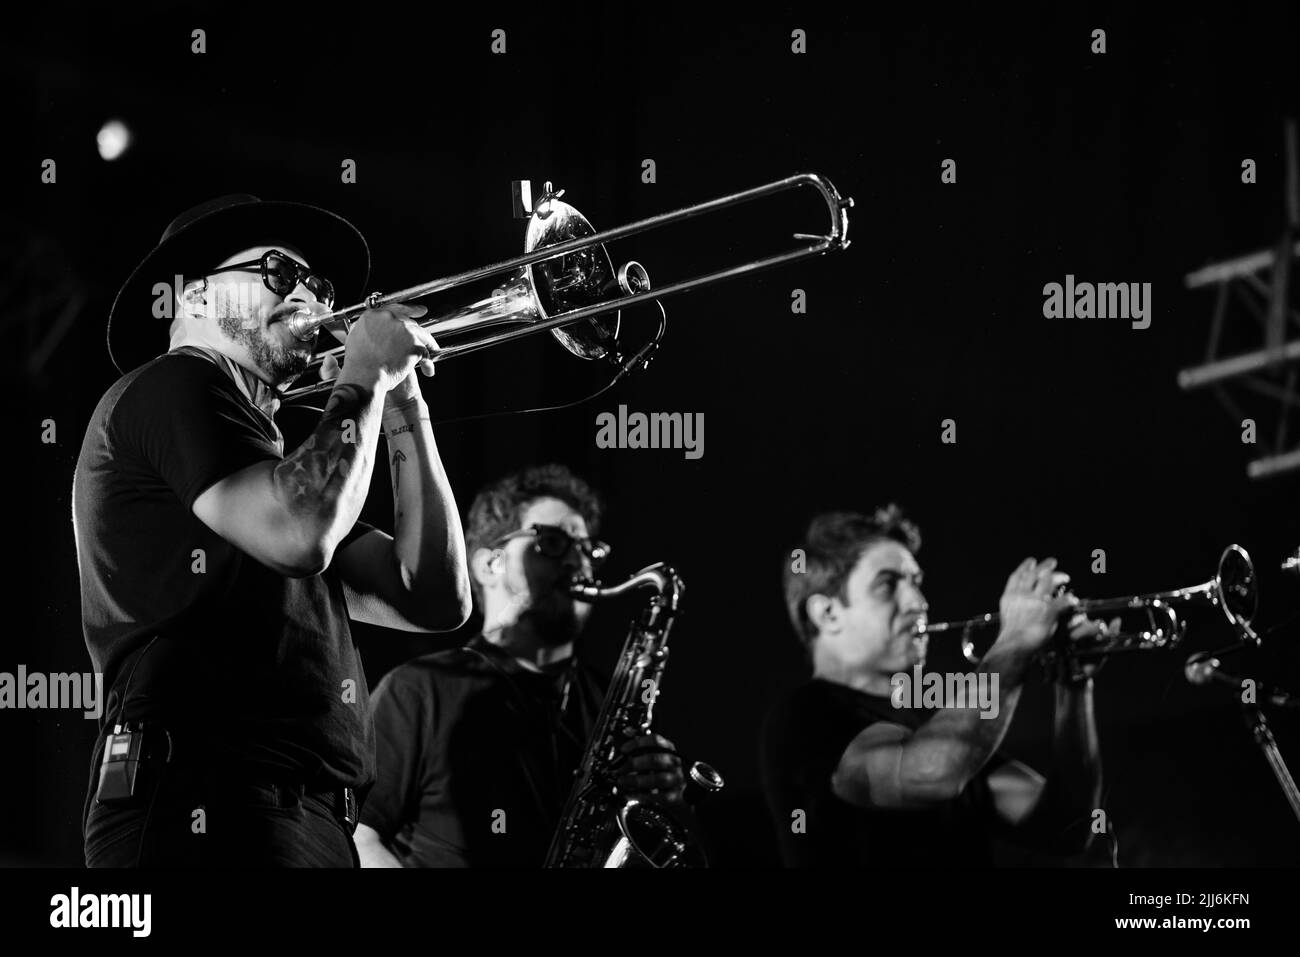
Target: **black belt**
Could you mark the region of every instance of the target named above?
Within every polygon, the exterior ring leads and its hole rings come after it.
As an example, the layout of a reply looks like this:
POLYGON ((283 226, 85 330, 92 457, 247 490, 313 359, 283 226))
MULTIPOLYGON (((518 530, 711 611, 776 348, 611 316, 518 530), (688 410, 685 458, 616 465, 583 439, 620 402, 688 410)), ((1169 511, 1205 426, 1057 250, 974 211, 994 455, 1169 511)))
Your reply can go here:
POLYGON ((278 801, 287 806, 309 799, 323 808, 351 834, 355 833, 358 817, 358 805, 354 789, 347 787, 320 789, 310 788, 297 781, 253 775, 234 780, 214 782, 218 791, 236 798, 248 788, 257 788, 276 792, 278 801))
POLYGON ((341 823, 345 826, 350 834, 354 834, 358 821, 358 806, 354 789, 348 787, 344 787, 326 791, 314 792, 304 792, 305 797, 314 799, 325 806, 328 811, 341 823))
POLYGON ((215 766, 194 761, 194 749, 176 748, 175 760, 166 760, 172 756, 173 743, 187 741, 187 734, 171 735, 158 724, 152 724, 146 732, 150 755, 160 763, 171 765, 181 775, 192 775, 206 782, 207 788, 237 799, 251 787, 275 791, 279 802, 281 794, 294 800, 312 799, 348 830, 349 834, 354 834, 358 821, 358 804, 355 791, 349 787, 320 788, 306 784, 291 775, 246 767, 233 771, 219 772, 215 766))

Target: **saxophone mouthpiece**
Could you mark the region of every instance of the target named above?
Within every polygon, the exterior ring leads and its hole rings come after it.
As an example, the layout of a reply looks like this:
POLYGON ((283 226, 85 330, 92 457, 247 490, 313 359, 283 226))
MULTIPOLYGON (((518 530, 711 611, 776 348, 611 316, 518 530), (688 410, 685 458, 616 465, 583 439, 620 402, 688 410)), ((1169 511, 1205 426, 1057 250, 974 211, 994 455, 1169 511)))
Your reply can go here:
POLYGON ((601 587, 600 582, 581 578, 573 578, 568 585, 568 591, 572 597, 592 601, 600 597, 601 587))

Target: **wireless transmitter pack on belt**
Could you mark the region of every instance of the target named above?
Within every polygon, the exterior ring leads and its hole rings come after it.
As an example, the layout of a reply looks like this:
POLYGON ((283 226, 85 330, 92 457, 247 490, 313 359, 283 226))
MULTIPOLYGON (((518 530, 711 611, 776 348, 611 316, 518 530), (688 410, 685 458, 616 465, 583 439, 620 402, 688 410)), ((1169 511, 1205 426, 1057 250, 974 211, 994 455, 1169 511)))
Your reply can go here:
POLYGON ((130 804, 145 787, 149 774, 141 773, 159 763, 158 758, 170 759, 170 736, 161 729, 148 728, 140 722, 117 724, 106 740, 96 795, 97 802, 109 806, 130 804), (167 742, 166 755, 161 755, 154 752, 161 738, 167 742))
MULTIPOLYGON (((149 775, 147 771, 154 765, 171 759, 171 737, 166 730, 141 721, 120 720, 106 738, 96 794, 96 802, 108 806, 120 806, 132 803, 138 794, 144 791, 149 775), (159 754, 159 743, 166 741, 166 754, 159 754)), ((128 676, 118 713, 120 719, 125 712, 130 686, 141 659, 137 660, 128 676)), ((157 638, 149 642, 140 657, 145 657, 157 638)))

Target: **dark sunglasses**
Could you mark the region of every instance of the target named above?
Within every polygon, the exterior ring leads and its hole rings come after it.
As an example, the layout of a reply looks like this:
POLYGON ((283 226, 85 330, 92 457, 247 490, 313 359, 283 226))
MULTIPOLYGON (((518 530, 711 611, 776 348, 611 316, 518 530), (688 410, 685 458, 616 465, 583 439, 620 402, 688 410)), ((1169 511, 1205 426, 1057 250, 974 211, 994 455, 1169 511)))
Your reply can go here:
POLYGON ((612 549, 607 543, 586 537, 580 538, 571 535, 561 527, 541 524, 536 524, 504 535, 492 544, 494 548, 511 539, 522 536, 530 536, 535 539, 534 546, 539 553, 550 558, 560 560, 568 556, 573 548, 578 548, 580 552, 591 564, 594 569, 606 560, 612 549))
POLYGON ((317 301, 332 309, 334 298, 334 287, 329 280, 317 274, 279 250, 271 249, 258 259, 219 267, 205 276, 215 275, 227 271, 260 271, 262 282, 266 288, 282 298, 287 296, 301 283, 310 291, 317 301))

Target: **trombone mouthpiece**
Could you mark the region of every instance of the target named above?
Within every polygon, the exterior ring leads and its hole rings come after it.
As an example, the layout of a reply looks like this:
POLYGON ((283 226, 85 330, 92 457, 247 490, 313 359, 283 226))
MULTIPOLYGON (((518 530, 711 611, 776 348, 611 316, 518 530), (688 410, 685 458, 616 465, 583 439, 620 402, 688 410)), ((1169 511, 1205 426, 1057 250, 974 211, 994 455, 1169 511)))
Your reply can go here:
POLYGON ((329 318, 329 313, 316 314, 304 309, 293 314, 284 321, 293 336, 301 341, 310 341, 314 339, 319 329, 329 318))

